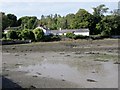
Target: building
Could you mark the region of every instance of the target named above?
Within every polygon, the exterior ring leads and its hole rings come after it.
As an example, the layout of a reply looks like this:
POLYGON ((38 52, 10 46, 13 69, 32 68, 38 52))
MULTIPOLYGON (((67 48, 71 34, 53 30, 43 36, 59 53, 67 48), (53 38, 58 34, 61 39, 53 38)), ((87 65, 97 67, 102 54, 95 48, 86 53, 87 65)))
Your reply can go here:
POLYGON ((76 34, 74 35, 78 35, 89 36, 89 29, 66 29, 62 30, 52 30, 51 33, 55 35, 66 35, 66 33, 70 32, 76 34))
POLYGON ((50 35, 51 34, 51 30, 50 30, 47 28, 40 26, 39 26, 35 29, 39 29, 38 28, 43 30, 44 34, 46 35, 50 35))
POLYGON ((21 30, 21 27, 7 27, 4 31, 5 35, 8 31, 13 30, 21 30))

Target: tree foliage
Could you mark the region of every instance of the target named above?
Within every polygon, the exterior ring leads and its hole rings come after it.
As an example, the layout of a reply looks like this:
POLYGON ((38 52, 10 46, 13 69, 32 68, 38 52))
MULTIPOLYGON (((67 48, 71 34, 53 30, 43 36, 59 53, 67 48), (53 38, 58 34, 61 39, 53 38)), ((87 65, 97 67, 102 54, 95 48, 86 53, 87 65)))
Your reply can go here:
POLYGON ((10 39, 18 39, 18 37, 16 31, 12 30, 11 30, 7 32, 6 37, 10 39))
POLYGON ((43 30, 42 30, 38 28, 39 29, 34 29, 33 32, 35 36, 35 40, 37 41, 41 41, 43 39, 44 35, 44 34, 43 30))
MULTIPOLYGON (((2 15, 2 30, 6 29, 8 27, 17 27, 17 26, 21 27, 21 30, 25 29, 29 29, 32 30, 36 28, 38 24, 39 25, 45 26, 51 30, 68 29, 73 29, 88 28, 90 31, 90 35, 96 35, 100 34, 104 36, 116 35, 120 35, 120 15, 119 15, 115 13, 111 13, 111 15, 106 15, 104 14, 108 12, 108 8, 103 4, 100 5, 92 8, 93 9, 93 13, 92 14, 87 11, 84 9, 79 9, 76 14, 70 13, 65 16, 61 16, 58 14, 53 14, 45 16, 43 15, 42 14, 41 19, 38 20, 37 17, 33 16, 35 17, 26 16, 22 17, 17 20, 17 17, 13 14, 9 14, 5 15, 5 13, 1 13, 2 15)), ((43 35, 43 32, 39 30, 34 30, 34 31, 35 37, 36 40, 40 40, 40 39, 43 35), (41 34, 39 39, 39 36, 39 35, 40 31, 42 35, 41 34)), ((19 38, 21 37, 18 31, 17 33, 19 38)))
POLYGON ((27 40, 34 40, 35 38, 34 33, 30 30, 26 29, 21 31, 21 35, 22 39, 27 40))
POLYGON ((37 17, 32 17, 27 16, 19 18, 18 23, 20 26, 21 24, 22 29, 34 29, 36 27, 37 23, 37 17))

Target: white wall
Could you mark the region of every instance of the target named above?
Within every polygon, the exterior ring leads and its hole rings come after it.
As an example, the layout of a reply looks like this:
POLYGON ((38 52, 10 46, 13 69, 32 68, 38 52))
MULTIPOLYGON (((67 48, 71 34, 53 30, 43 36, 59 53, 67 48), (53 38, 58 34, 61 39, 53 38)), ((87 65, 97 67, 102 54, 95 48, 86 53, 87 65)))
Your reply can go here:
POLYGON ((78 35, 89 36, 89 32, 74 32, 75 35, 78 35))
MULTIPOLYGON (((74 32, 75 35, 78 35, 89 36, 89 32, 74 32)), ((63 34, 63 33, 59 33, 59 35, 63 35, 63 34)), ((65 32, 64 35, 66 35, 66 34, 65 32)))
POLYGON ((4 32, 6 35, 8 31, 11 31, 9 30, 4 30, 4 32))
POLYGON ((51 33, 50 30, 47 30, 42 27, 38 27, 36 28, 42 29, 45 35, 49 35, 51 33))

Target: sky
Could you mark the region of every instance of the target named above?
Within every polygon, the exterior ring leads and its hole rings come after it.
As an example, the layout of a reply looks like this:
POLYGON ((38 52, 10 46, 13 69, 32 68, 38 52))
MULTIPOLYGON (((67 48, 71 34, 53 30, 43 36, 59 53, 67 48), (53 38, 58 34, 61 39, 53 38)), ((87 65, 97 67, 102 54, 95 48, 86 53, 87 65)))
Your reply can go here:
POLYGON ((46 0, 42 1, 44 0, 40 1, 39 0, 35 1, 37 0, 31 1, 33 0, 26 1, 28 0, 22 0, 18 1, 12 0, 7 1, 3 0, 1 4, 0 2, 0 12, 5 12, 6 14, 10 13, 14 14, 19 18, 25 16, 37 16, 38 19, 40 19, 41 15, 45 15, 56 14, 56 13, 62 15, 60 16, 64 16, 70 13, 76 13, 80 8, 85 9, 89 12, 91 13, 93 12, 92 8, 97 6, 101 4, 105 4, 109 9, 109 11, 113 10, 118 8, 118 0, 116 0, 113 2, 109 1, 111 0, 105 1, 107 0, 102 1, 104 0, 95 0, 97 1, 91 0, 83 1, 77 0, 79 1, 75 0, 74 1, 70 0, 72 1, 69 0, 69 2, 65 1, 58 1, 60 2, 56 1, 57 2, 53 1, 46 0))

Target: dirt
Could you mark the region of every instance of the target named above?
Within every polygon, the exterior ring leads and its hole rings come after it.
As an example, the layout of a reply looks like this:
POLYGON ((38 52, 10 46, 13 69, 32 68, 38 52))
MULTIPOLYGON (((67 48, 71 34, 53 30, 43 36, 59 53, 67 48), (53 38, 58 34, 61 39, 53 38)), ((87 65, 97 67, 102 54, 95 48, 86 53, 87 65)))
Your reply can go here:
MULTIPOLYGON (((105 39, 103 40, 96 40, 92 41, 86 40, 66 41, 54 42, 44 42, 27 44, 11 45, 4 45, 2 48, 2 66, 3 76, 10 81, 15 83, 19 86, 23 88, 117 88, 118 86, 118 61, 118 39, 105 39)), ((4 86, 5 86, 7 82, 4 82, 4 86)), ((6 87, 9 87, 8 83, 6 87)), ((14 83, 13 86, 14 88, 14 83)))

